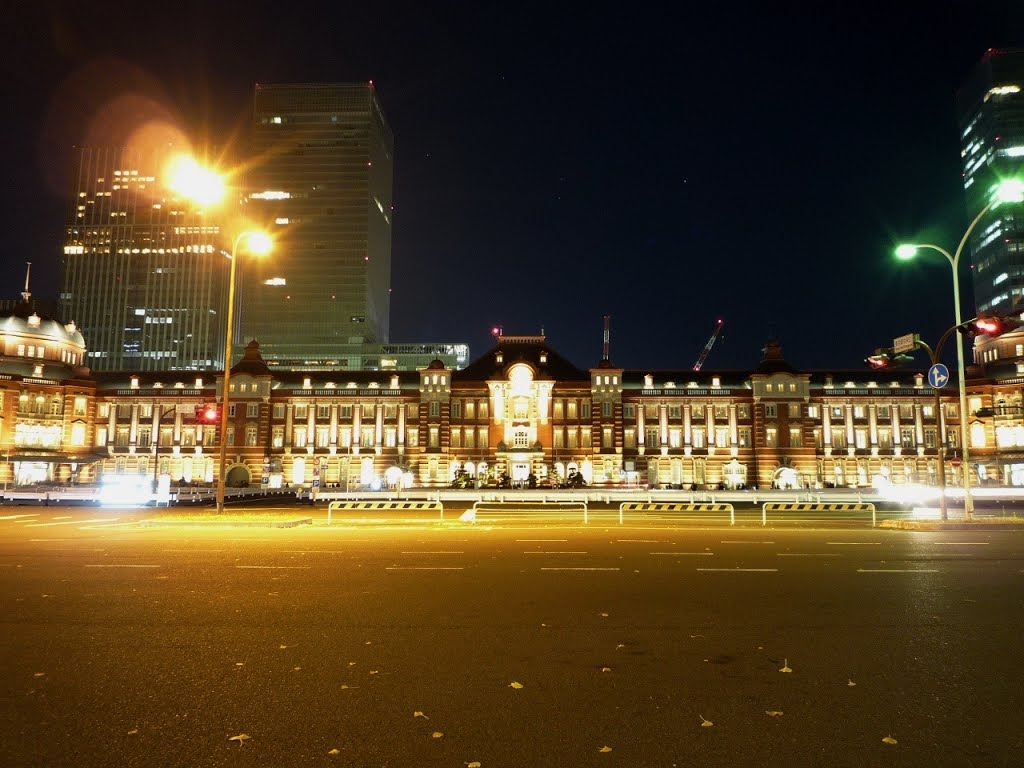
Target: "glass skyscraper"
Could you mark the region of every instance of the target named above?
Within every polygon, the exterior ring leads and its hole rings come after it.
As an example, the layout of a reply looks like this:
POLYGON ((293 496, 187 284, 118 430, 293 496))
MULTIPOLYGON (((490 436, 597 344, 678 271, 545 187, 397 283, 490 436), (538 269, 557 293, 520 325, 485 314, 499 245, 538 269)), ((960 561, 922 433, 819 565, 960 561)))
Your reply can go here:
POLYGON ((256 84, 249 162, 244 176, 247 217, 271 228, 276 244, 268 257, 239 261, 241 329, 239 345, 256 338, 266 362, 284 367, 348 367, 349 352, 357 345, 386 343, 389 339, 393 159, 393 138, 372 83, 336 84, 256 84))
MULTIPOLYGON (((957 96, 958 117, 960 125, 962 165, 968 216, 972 220, 991 200, 995 188, 1001 180, 1012 177, 1024 178, 1024 49, 989 49, 957 96)), ((972 258, 975 299, 978 312, 1020 312, 1024 303, 1024 204, 1000 204, 981 221, 972 234, 969 242, 972 258)))
POLYGON ((199 370, 223 368, 225 327, 223 311, 228 263, 222 252, 220 228, 215 219, 189 202, 175 198, 164 188, 160 175, 174 147, 166 145, 141 151, 122 147, 88 146, 76 148, 71 201, 64 234, 61 315, 67 322, 75 322, 87 341, 87 365, 94 370, 199 370))

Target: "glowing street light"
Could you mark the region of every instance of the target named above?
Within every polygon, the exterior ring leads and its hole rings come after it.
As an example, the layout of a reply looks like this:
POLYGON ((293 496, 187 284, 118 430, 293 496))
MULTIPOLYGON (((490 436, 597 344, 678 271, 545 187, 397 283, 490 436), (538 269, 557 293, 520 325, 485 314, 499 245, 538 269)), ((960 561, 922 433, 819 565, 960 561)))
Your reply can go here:
MULTIPOLYGON (((959 259, 971 233, 989 210, 1001 203, 1017 203, 1024 202, 1024 181, 1016 179, 1009 179, 1001 182, 996 188, 992 199, 975 217, 963 235, 954 254, 939 246, 925 243, 901 244, 895 249, 895 255, 902 260, 912 259, 922 249, 931 249, 944 255, 949 262, 952 269, 955 318, 955 326, 962 326, 959 278, 959 259)), ((963 334, 957 333, 957 360, 960 409, 960 423, 964 501, 965 517, 970 520, 974 509, 970 486, 969 451, 967 425, 967 408, 965 386, 963 334)))
POLYGON ((218 480, 216 498, 217 513, 223 513, 226 483, 225 471, 226 460, 232 347, 232 334, 237 253, 240 244, 244 242, 249 252, 256 256, 268 254, 272 247, 272 240, 266 233, 257 230, 241 232, 234 238, 230 255, 225 341, 225 368, 223 377, 220 422, 220 443, 218 480))

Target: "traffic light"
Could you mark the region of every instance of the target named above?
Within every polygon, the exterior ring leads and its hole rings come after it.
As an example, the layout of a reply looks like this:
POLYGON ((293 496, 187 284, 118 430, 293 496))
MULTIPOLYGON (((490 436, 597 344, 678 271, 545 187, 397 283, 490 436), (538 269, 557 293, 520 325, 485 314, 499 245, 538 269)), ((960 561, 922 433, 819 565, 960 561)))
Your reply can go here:
POLYGON ((219 419, 219 412, 216 405, 212 404, 200 405, 195 407, 195 418, 198 423, 207 424, 216 424, 219 419))
POLYGON ((902 353, 896 354, 892 348, 880 348, 875 350, 874 354, 867 357, 864 362, 870 367, 874 369, 883 369, 897 367, 913 359, 911 356, 902 353))
POLYGON ((970 337, 984 336, 994 338, 1021 327, 1023 323, 1019 315, 984 314, 974 318, 958 327, 960 332, 970 337))

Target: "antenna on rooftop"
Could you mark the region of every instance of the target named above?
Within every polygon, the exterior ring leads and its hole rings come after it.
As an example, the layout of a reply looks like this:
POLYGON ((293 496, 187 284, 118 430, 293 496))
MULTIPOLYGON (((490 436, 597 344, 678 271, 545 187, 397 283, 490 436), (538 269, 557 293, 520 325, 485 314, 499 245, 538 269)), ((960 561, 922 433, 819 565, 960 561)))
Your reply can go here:
POLYGON ((610 360, 610 315, 605 315, 604 318, 603 339, 602 352, 602 360, 610 360))

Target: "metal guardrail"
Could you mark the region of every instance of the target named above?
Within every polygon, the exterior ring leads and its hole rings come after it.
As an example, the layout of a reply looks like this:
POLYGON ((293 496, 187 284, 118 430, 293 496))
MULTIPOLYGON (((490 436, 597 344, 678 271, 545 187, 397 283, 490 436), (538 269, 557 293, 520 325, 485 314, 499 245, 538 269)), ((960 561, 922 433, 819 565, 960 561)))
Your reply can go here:
POLYGON ((480 511, 488 512, 502 510, 526 514, 548 513, 552 511, 578 508, 582 510, 584 524, 589 524, 588 504, 586 500, 578 500, 547 501, 542 498, 539 502, 524 499, 511 501, 495 500, 481 500, 474 502, 473 506, 461 515, 459 521, 477 523, 480 511))
POLYGON ((370 501, 347 500, 329 502, 328 509, 327 524, 331 525, 334 511, 439 511, 440 522, 444 522, 444 505, 439 501, 370 501))
POLYGON ((624 512, 677 512, 681 513, 704 512, 728 512, 730 516, 730 525, 735 526, 735 509, 732 503, 702 503, 698 502, 692 503, 668 503, 646 502, 625 502, 619 505, 619 525, 624 524, 624 512))
POLYGON ((876 509, 874 503, 793 503, 767 502, 762 505, 762 525, 767 526, 767 512, 866 512, 870 511, 872 520, 872 527, 876 527, 876 509))

